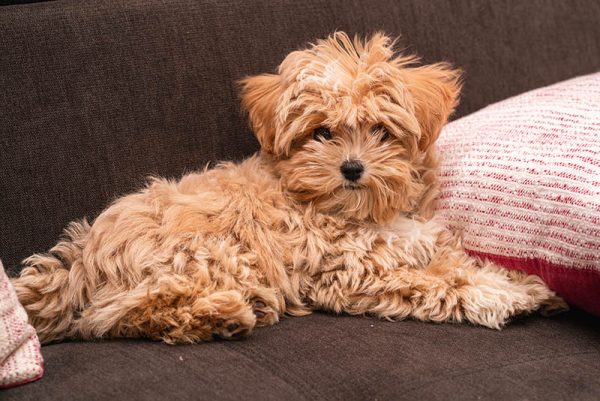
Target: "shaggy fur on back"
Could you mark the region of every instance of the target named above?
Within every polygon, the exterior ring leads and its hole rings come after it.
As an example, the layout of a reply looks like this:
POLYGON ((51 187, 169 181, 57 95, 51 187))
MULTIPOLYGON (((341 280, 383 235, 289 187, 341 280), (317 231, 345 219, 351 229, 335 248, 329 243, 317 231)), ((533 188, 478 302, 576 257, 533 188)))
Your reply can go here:
POLYGON ((144 337, 172 343, 244 337, 256 326, 275 324, 282 315, 305 315, 316 309, 358 315, 367 314, 389 319, 413 318, 430 321, 469 322, 499 329, 511 316, 540 309, 560 309, 566 306, 538 277, 507 271, 491 263, 475 260, 464 253, 459 240, 432 217, 437 194, 435 140, 456 104, 460 89, 459 72, 444 63, 418 67, 416 57, 394 55, 391 39, 380 33, 365 41, 338 33, 287 56, 276 72, 242 79, 242 100, 262 151, 239 164, 223 163, 213 169, 185 175, 179 182, 155 178, 142 191, 118 199, 90 225, 86 221, 70 223, 65 238, 46 254, 29 256, 20 277, 12 282, 43 342, 69 338, 144 337))

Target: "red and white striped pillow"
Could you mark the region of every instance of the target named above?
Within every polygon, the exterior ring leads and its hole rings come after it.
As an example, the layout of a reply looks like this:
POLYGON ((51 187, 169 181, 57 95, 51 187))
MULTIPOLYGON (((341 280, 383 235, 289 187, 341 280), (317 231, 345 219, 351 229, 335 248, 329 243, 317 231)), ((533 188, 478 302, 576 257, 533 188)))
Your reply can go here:
POLYGON ((465 247, 471 254, 488 258, 506 267, 522 270, 539 276, 566 301, 600 316, 600 73, 595 73, 522 94, 497 103, 447 125, 440 136, 438 149, 442 159, 441 172, 442 191, 438 206, 439 213, 450 228, 462 231, 465 247))

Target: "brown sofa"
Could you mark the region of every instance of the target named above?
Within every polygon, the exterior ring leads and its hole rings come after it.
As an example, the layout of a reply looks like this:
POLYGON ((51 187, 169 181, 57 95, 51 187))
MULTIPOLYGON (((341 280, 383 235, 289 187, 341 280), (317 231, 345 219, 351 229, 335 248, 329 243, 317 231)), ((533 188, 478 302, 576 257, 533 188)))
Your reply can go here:
MULTIPOLYGON (((177 177, 210 161, 245 158, 258 148, 239 109, 236 80, 246 75, 273 70, 286 53, 334 30, 363 33, 379 30, 403 37, 400 43, 429 61, 449 60, 466 71, 464 94, 457 118, 493 102, 524 91, 600 69, 600 3, 596 0, 476 0, 250 0, 246 1, 168 0, 62 0, 0 6, 0 256, 13 276, 19 272, 19 261, 33 252, 45 251, 56 241, 67 221, 84 216, 92 218, 117 196, 138 188, 149 174, 177 177)), ((318 314, 300 318, 287 318, 274 327, 258 329, 245 341, 173 346, 139 340, 58 343, 42 347, 47 372, 40 381, 0 392, 1 400, 144 400, 149 399, 206 400, 338 400, 483 400, 600 400, 600 319, 576 310, 548 320, 537 316, 519 319, 500 332, 466 325, 438 325, 409 321, 393 323, 364 318, 318 314)))

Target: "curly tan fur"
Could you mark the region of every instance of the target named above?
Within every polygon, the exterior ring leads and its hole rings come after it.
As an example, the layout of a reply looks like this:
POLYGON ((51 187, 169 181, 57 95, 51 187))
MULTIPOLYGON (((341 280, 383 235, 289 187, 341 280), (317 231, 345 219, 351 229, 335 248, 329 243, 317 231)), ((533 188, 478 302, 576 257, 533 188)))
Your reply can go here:
POLYGON ((435 141, 458 99, 460 73, 444 63, 417 67, 415 57, 395 56, 390 39, 379 33, 365 41, 337 33, 303 50, 293 52, 282 62, 277 73, 245 78, 242 83, 242 102, 263 150, 240 164, 224 163, 216 168, 186 175, 178 182, 155 178, 143 191, 118 199, 90 225, 86 221, 70 224, 65 237, 47 254, 28 257, 20 277, 12 282, 43 342, 68 338, 143 337, 174 343, 211 340, 214 336, 231 339, 247 336, 255 326, 275 324, 283 314, 303 315, 317 309, 358 315, 367 314, 389 319, 413 318, 438 322, 469 322, 499 329, 511 316, 543 308, 560 309, 566 306, 539 278, 513 272, 466 256, 459 241, 431 216, 437 191, 435 141), (348 181, 339 168, 347 160, 360 160, 365 169, 359 180, 348 181), (312 137, 318 127, 328 127, 332 136, 326 140, 312 137))

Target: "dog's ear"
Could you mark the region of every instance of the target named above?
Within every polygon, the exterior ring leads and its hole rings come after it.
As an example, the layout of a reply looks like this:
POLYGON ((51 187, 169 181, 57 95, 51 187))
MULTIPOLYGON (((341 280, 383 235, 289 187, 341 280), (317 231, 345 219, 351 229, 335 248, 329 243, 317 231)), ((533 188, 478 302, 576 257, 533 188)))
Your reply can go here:
POLYGON ((276 130, 275 121, 275 114, 277 101, 281 93, 281 79, 279 75, 273 74, 262 74, 255 76, 248 77, 238 81, 242 88, 241 92, 242 106, 244 110, 248 112, 250 122, 253 130, 263 150, 269 153, 273 153, 276 130))
POLYGON ((406 68, 403 71, 405 83, 413 97, 416 116, 421 129, 421 136, 419 142, 419 150, 426 151, 437 139, 441 129, 457 105, 461 86, 461 70, 453 69, 448 63, 438 63, 430 65, 406 68))

